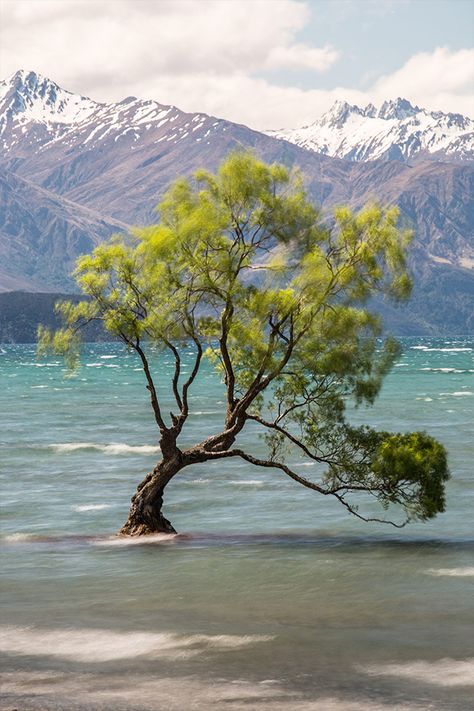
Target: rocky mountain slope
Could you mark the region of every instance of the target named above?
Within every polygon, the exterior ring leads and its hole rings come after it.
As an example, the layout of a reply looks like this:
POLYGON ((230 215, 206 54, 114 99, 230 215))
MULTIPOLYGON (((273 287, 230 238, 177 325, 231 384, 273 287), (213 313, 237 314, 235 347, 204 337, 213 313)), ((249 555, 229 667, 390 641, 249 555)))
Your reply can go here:
POLYGON ((352 161, 393 160, 410 161, 416 158, 428 159, 432 157, 442 160, 472 160, 474 156, 474 120, 460 114, 426 110, 410 104, 407 100, 399 98, 394 101, 386 101, 378 108, 371 104, 364 108, 339 101, 334 104, 330 110, 312 124, 301 128, 267 131, 268 135, 287 140, 297 145, 319 153, 352 161))
POLYGON ((127 230, 127 225, 111 218, 105 218, 96 211, 73 202, 36 185, 26 179, 7 171, 0 171, 0 283, 4 290, 16 289, 53 290, 67 286, 73 289, 74 283, 68 276, 73 269, 77 255, 91 251, 95 246, 115 233, 127 230))
POLYGON ((356 209, 371 200, 400 205, 402 220, 416 231, 411 260, 417 284, 412 304, 396 314, 389 309, 389 319, 402 332, 461 332, 474 327, 469 321, 472 314, 474 251, 473 163, 467 160, 419 160, 413 163, 388 160, 357 162, 330 157, 239 125, 202 114, 189 114, 172 107, 130 97, 116 104, 102 104, 63 90, 53 82, 30 72, 19 72, 0 85, 0 152, 2 163, 0 202, 0 290, 69 291, 74 287, 69 274, 77 254, 84 253, 113 232, 127 229, 127 224, 145 224, 157 219, 153 209, 170 181, 199 167, 215 168, 232 148, 250 148, 267 161, 279 161, 302 171, 310 195, 327 215, 335 204, 347 203, 356 209))

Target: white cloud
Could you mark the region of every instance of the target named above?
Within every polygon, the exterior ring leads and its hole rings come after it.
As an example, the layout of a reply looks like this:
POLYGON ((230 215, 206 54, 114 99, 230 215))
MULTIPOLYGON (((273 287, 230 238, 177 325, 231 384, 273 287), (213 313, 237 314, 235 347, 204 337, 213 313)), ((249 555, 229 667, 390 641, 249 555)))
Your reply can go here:
POLYGON ((236 71, 251 73, 267 68, 305 68, 320 71, 329 68, 337 58, 337 54, 331 47, 319 48, 293 42, 295 35, 305 25, 309 16, 307 6, 296 0, 255 0, 251 2, 214 0, 177 0, 173 2, 146 0, 60 0, 2 0, 3 16, 3 47, 2 66, 11 71, 17 68, 19 59, 25 65, 36 67, 40 65, 70 78, 79 76, 84 66, 106 66, 126 77, 136 77, 138 72, 150 77, 157 72, 178 75, 201 72, 220 75, 236 71))
POLYGON ((380 77, 375 83, 372 90, 376 96, 394 97, 401 96, 422 105, 449 111, 457 111, 472 115, 474 114, 474 49, 464 49, 452 52, 445 47, 435 49, 432 53, 425 52, 414 55, 397 71, 390 75, 380 77))
POLYGON ((50 77, 68 89, 86 94, 99 101, 118 101, 130 94, 176 105, 187 111, 202 111, 261 129, 300 125, 313 121, 338 98, 363 105, 403 96, 424 107, 474 114, 473 93, 474 56, 471 50, 450 51, 446 47, 414 55, 397 72, 373 78, 371 86, 362 92, 342 85, 333 89, 304 89, 292 84, 288 77, 298 78, 298 71, 313 71, 316 85, 318 73, 328 70, 341 56, 336 47, 298 42, 298 33, 310 21, 309 5, 297 0, 54 0, 0 0, 1 17, 0 72, 4 77, 20 68, 32 69, 50 77), (273 78, 279 70, 285 72, 286 86, 264 77, 270 71, 273 78))
POLYGON ((279 46, 271 49, 267 57, 264 67, 270 69, 310 69, 316 71, 324 71, 330 68, 333 63, 337 60, 339 54, 333 47, 329 46, 322 48, 315 48, 302 44, 295 44, 288 46, 279 46))

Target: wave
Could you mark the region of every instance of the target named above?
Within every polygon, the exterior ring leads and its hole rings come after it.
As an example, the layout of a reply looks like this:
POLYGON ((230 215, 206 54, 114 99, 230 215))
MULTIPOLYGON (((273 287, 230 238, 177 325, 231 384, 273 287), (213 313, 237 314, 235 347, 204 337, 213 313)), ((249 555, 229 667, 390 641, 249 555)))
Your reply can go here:
POLYGON ((474 395, 473 391, 457 391, 455 392, 450 393, 444 392, 440 393, 440 396, 450 396, 457 397, 466 396, 470 396, 474 395))
POLYGON ((199 416, 212 415, 221 414, 221 412, 220 410, 216 411, 215 410, 213 411, 199 411, 191 412, 190 415, 195 416, 199 416))
POLYGON ((140 657, 181 659, 202 654, 212 649, 231 650, 263 642, 270 641, 273 637, 266 635, 179 635, 175 633, 138 631, 121 632, 104 629, 55 629, 32 627, 5 626, 0 627, 0 650, 12 655, 50 657, 76 662, 107 662, 140 657))
POLYGON ((261 480, 245 479, 241 479, 243 480, 231 480, 228 482, 230 485, 239 486, 252 486, 261 487, 265 485, 265 482, 261 480))
POLYGON ((432 348, 425 346, 412 346, 411 349, 414 350, 421 350, 425 352, 470 352, 474 349, 470 347, 452 347, 436 348, 432 348))
POLYGON ((82 505, 72 506, 72 509, 78 512, 84 512, 94 510, 101 510, 109 508, 111 508, 111 504, 90 504, 88 505, 82 505))
POLYGON ((474 658, 463 660, 457 660, 446 658, 431 662, 422 660, 398 664, 358 665, 358 669, 372 676, 394 676, 446 687, 461 686, 474 686, 474 658))
POLYGON ((445 367, 447 368, 441 368, 424 367, 419 369, 421 371, 428 371, 446 373, 457 373, 457 374, 469 372, 467 370, 445 367))
POLYGON ((158 544, 170 544, 182 539, 186 539, 186 536, 182 534, 155 533, 144 536, 126 537, 128 536, 109 536, 100 539, 97 537, 92 541, 94 546, 104 546, 125 547, 141 545, 158 544))
POLYGON ((436 569, 434 568, 423 571, 425 574, 435 576, 462 577, 474 577, 474 567, 460 567, 456 568, 442 568, 436 569))
POLYGON ((25 366, 29 366, 41 368, 46 367, 60 367, 61 363, 19 363, 19 365, 25 366))
POLYGON ((9 542, 21 542, 32 541, 36 539, 36 534, 28 533, 16 532, 18 533, 9 534, 3 537, 3 540, 9 542))
POLYGON ((81 450, 93 450, 102 452, 108 455, 118 455, 134 453, 144 455, 155 454, 159 452, 159 447, 150 445, 129 445, 122 443, 99 444, 88 442, 79 442, 75 443, 55 443, 48 446, 57 453, 69 453, 81 450))
POLYGON ((119 356, 113 355, 103 355, 99 357, 101 358, 100 359, 106 360, 107 359, 114 359, 118 357, 119 356))

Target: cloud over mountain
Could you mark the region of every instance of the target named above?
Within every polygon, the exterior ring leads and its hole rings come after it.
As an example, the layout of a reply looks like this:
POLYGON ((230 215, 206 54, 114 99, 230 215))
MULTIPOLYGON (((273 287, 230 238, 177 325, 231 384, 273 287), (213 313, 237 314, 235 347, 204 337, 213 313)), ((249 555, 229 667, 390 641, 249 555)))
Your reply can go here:
POLYGON ((336 67, 347 68, 351 63, 351 51, 342 43, 328 42, 323 35, 305 35, 311 15, 311 5, 297 0, 178 0, 122 0, 112 3, 105 0, 21 0, 2 0, 2 39, 0 63, 5 74, 14 72, 19 66, 33 67, 46 75, 54 75, 61 84, 83 94, 97 95, 115 103, 128 94, 144 98, 155 96, 165 103, 178 105, 187 111, 203 111, 252 126, 260 130, 300 125, 316 119, 338 99, 361 105, 399 95, 428 108, 474 115, 472 88, 474 77, 474 51, 441 47, 415 54, 387 73, 374 66, 375 73, 364 89, 354 82, 321 83, 320 77, 336 67), (312 79, 302 83, 297 80, 301 72, 312 79))

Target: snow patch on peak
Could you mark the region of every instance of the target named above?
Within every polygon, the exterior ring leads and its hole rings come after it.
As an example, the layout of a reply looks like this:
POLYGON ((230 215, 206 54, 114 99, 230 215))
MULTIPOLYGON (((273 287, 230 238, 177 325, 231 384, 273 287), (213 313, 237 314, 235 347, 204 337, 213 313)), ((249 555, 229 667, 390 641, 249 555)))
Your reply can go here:
POLYGON ((5 115, 12 121, 19 120, 22 124, 31 121, 46 123, 71 124, 82 120, 93 113, 100 105, 90 99, 67 91, 51 80, 33 71, 19 70, 3 83, 2 81, 0 113, 5 115))
POLYGON ((364 161, 382 159, 408 160, 419 152, 434 153, 442 152, 451 158, 465 160, 474 157, 474 120, 458 114, 429 111, 413 105, 406 99, 399 98, 386 101, 378 108, 370 103, 364 109, 339 100, 319 119, 309 125, 301 128, 265 132, 271 136, 284 139, 297 145, 316 152, 353 161, 364 161))
POLYGON ((353 115, 363 115, 363 110, 356 106, 343 101, 338 100, 333 105, 321 118, 318 123, 339 128, 353 115))
POLYGON ((417 106, 414 107, 408 100, 399 97, 395 100, 385 101, 382 105, 377 113, 377 117, 383 119, 388 120, 393 119, 402 120, 415 115, 422 110, 417 106))

